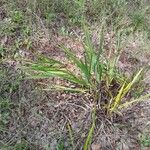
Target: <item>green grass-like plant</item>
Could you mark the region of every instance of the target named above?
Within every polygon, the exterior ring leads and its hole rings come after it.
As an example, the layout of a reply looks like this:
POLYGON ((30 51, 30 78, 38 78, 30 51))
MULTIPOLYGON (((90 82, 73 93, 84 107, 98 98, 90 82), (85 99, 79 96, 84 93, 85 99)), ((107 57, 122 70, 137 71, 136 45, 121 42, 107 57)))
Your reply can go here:
MULTIPOLYGON (((33 79, 56 77, 70 82, 76 84, 75 88, 68 87, 64 85, 60 85, 54 84, 50 88, 45 90, 59 90, 75 92, 86 92, 90 93, 95 101, 101 104, 103 108, 107 109, 107 112, 110 116, 114 112, 118 112, 118 109, 124 108, 136 102, 138 102, 150 96, 150 94, 148 94, 143 97, 135 99, 132 99, 132 101, 126 101, 123 103, 122 99, 126 99, 126 95, 129 93, 134 85, 140 78, 143 73, 144 69, 139 70, 133 78, 134 79, 129 79, 117 72, 116 65, 119 56, 115 56, 113 64, 111 60, 107 61, 106 62, 103 53, 104 31, 104 27, 102 27, 100 37, 100 41, 99 50, 95 49, 93 44, 92 44, 90 35, 88 29, 84 24, 85 37, 84 44, 83 42, 84 48, 84 55, 82 59, 80 59, 69 49, 61 45, 60 47, 65 53, 67 57, 69 62, 75 66, 79 72, 79 74, 68 69, 65 64, 57 60, 51 59, 41 55, 37 55, 39 59, 37 62, 28 62, 28 67, 25 68, 33 79), (104 105, 103 98, 104 96, 107 101, 104 105), (118 86, 113 89, 110 88, 114 86, 118 86)), ((119 47, 115 48, 119 50, 119 47)), ((121 44, 117 44, 118 46, 121 44)))
POLYGON ((94 132, 96 119, 96 111, 94 108, 93 112, 92 116, 93 114, 92 118, 93 116, 92 121, 92 125, 89 131, 88 135, 84 144, 83 150, 90 150, 90 146, 92 141, 92 137, 94 132))

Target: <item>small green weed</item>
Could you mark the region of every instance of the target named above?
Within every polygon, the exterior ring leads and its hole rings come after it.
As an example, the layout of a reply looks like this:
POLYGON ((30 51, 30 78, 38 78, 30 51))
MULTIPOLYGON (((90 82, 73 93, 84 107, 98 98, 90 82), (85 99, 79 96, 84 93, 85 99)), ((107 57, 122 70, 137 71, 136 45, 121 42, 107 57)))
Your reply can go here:
POLYGON ((59 141, 59 143, 57 145, 56 150, 65 150, 64 144, 63 141, 59 141))
POLYGON ((132 23, 131 23, 133 27, 133 31, 139 30, 144 29, 142 30, 147 30, 148 28, 148 21, 146 17, 146 10, 150 8, 146 8, 143 10, 139 11, 135 11, 135 12, 131 14, 131 19, 132 23))
POLYGON ((64 25, 62 28, 61 26, 60 33, 64 36, 68 36, 69 35, 69 31, 67 29, 66 27, 65 29, 64 25))
POLYGON ((4 48, 5 47, 0 45, 0 59, 4 58, 4 53, 5 55, 6 49, 4 48))
POLYGON ((1 109, 0 114, 0 125, 4 126, 7 125, 8 121, 9 123, 10 115, 11 110, 10 112, 11 108, 11 104, 9 100, 7 100, 3 99, 3 101, 1 98, 0 103, 0 111, 1 109))
POLYGON ((16 24, 14 23, 9 19, 4 22, 2 22, 1 27, 2 32, 1 30, 2 34, 8 35, 12 35, 11 36, 15 35, 16 24))
POLYGON ((17 11, 16 9, 16 11, 12 11, 10 12, 10 16, 13 22, 20 24, 23 23, 23 15, 21 11, 17 11))
POLYGON ((24 37, 26 37, 30 36, 31 32, 31 30, 29 26, 25 25, 21 28, 21 33, 22 33, 24 37))
POLYGON ((140 138, 140 142, 143 148, 144 147, 150 147, 150 137, 147 135, 143 134, 140 138))
POLYGON ((45 15, 46 23, 47 25, 54 21, 56 17, 56 14, 52 12, 48 11, 44 13, 46 14, 45 15))
POLYGON ((150 129, 149 131, 150 127, 149 124, 150 126, 149 122, 148 122, 144 129, 143 128, 142 133, 139 134, 139 141, 141 145, 141 149, 144 149, 146 147, 150 147, 150 129))

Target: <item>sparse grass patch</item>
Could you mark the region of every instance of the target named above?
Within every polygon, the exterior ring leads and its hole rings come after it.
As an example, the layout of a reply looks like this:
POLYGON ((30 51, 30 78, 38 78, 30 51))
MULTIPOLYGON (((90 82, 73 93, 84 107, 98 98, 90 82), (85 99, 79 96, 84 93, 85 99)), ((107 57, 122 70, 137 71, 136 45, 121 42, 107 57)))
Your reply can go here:
POLYGON ((13 146, 2 146, 4 147, 0 149, 2 150, 7 150, 11 149, 16 150, 27 150, 31 148, 25 140, 23 140, 17 143, 13 146))
POLYGON ((150 146, 150 134, 149 127, 150 129, 149 122, 147 125, 142 132, 142 133, 139 134, 139 141, 141 145, 141 149, 144 149, 145 147, 149 148, 150 146))
POLYGON ((0 74, 0 114, 1 112, 0 121, 0 126, 3 127, 7 127, 8 122, 9 123, 11 116, 11 112, 12 108, 14 105, 13 101, 12 100, 12 95, 17 92, 19 84, 19 79, 20 81, 21 76, 18 75, 18 79, 16 79, 12 73, 16 73, 10 69, 13 69, 11 68, 10 68, 4 65, 1 65, 0 72, 1 76, 0 74))

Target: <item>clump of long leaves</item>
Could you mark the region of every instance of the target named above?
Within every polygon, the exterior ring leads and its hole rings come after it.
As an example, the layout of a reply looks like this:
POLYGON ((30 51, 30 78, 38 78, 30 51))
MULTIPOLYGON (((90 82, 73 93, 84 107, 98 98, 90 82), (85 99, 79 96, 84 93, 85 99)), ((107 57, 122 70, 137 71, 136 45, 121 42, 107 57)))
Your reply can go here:
MULTIPOLYGON (((79 59, 71 50, 63 46, 60 46, 60 48, 64 51, 68 58, 68 60, 74 64, 80 72, 79 76, 78 74, 77 76, 76 73, 72 72, 65 67, 65 63, 64 65, 62 62, 52 59, 46 58, 45 56, 39 55, 38 54, 39 61, 35 62, 31 62, 29 65, 28 70, 33 70, 38 72, 38 75, 33 76, 33 73, 32 76, 34 78, 41 78, 54 77, 58 77, 67 80, 76 84, 80 86, 81 88, 77 91, 87 91, 96 90, 99 86, 101 82, 104 68, 104 64, 100 62, 103 46, 103 32, 101 32, 101 37, 100 41, 101 41, 99 50, 96 52, 91 42, 90 35, 88 32, 87 28, 85 26, 85 32, 84 55, 83 59, 79 59)), ((62 88, 68 90, 70 89, 68 88, 60 86, 59 86, 59 88, 62 88)), ((78 90, 77 89, 71 89, 73 90, 78 90)), ((57 87, 56 85, 55 88, 57 87)))
POLYGON ((105 61, 104 62, 103 53, 104 32, 103 28, 101 29, 99 50, 96 50, 91 42, 91 38, 88 29, 84 25, 85 36, 85 40, 83 44, 84 46, 84 58, 80 59, 69 49, 63 46, 59 47, 64 51, 67 56, 68 60, 80 71, 78 75, 74 72, 68 69, 65 64, 57 60, 50 59, 40 54, 37 55, 39 59, 37 62, 28 62, 28 67, 25 67, 28 72, 32 78, 44 78, 57 77, 61 79, 66 80, 77 85, 76 88, 71 88, 63 85, 54 85, 50 87, 50 89, 59 90, 64 90, 78 92, 88 92, 92 95, 94 100, 103 103, 103 97, 107 101, 103 107, 107 109, 108 114, 113 114, 111 113, 116 112, 121 109, 127 107, 133 103, 141 101, 150 96, 150 93, 137 99, 133 99, 130 101, 125 101, 123 104, 123 100, 127 94, 138 80, 143 72, 143 68, 131 79, 125 78, 116 72, 116 63, 118 58, 114 59, 113 63, 105 61), (114 92, 116 89, 109 88, 116 85, 118 87, 116 92, 114 92))

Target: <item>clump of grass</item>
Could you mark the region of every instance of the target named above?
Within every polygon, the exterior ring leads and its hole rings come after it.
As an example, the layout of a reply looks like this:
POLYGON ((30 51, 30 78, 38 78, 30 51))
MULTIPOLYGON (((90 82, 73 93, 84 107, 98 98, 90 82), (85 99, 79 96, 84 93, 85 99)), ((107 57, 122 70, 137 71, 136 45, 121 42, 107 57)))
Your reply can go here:
POLYGON ((131 24, 133 27, 133 31, 140 30, 146 30, 147 31, 149 29, 148 24, 148 19, 146 13, 148 12, 149 8, 149 6, 144 8, 141 10, 136 10, 135 12, 131 13, 130 17, 131 19, 131 24))
MULTIPOLYGON (((39 56, 41 60, 38 62, 30 62, 29 66, 25 68, 29 71, 36 73, 35 75, 31 74, 31 78, 44 78, 55 77, 63 79, 75 84, 76 88, 67 87, 64 85, 55 85, 51 86, 51 89, 58 90, 70 91, 79 92, 86 92, 90 93, 93 98, 95 102, 99 103, 101 108, 106 109, 107 114, 111 115, 115 112, 119 112, 121 108, 125 108, 132 104, 142 100, 150 96, 150 93, 144 96, 137 99, 133 99, 128 96, 135 83, 138 82, 144 70, 143 68, 139 70, 133 78, 129 79, 117 71, 116 64, 119 56, 113 58, 113 61, 106 61, 103 55, 104 29, 102 26, 100 37, 100 45, 97 51, 92 43, 90 35, 88 29, 84 24, 85 37, 84 44, 83 42, 84 48, 84 55, 83 59, 79 59, 71 50, 63 46, 59 46, 65 53, 67 57, 69 62, 72 62, 75 67, 80 71, 78 75, 67 68, 65 64, 57 60, 49 59, 44 56, 39 56)), ((118 47, 116 49, 120 50, 118 47)), ((118 46, 121 44, 117 44, 118 46)))

